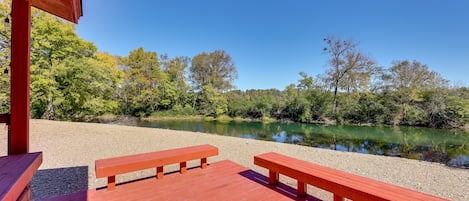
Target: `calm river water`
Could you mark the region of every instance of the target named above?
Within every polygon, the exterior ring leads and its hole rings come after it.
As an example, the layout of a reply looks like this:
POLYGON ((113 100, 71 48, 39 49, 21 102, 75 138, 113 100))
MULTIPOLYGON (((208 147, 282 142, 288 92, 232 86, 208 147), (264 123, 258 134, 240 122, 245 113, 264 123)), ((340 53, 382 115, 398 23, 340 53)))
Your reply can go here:
POLYGON ((400 157, 444 163, 450 166, 464 168, 469 168, 469 133, 462 131, 455 131, 423 128, 401 127, 370 127, 348 126, 327 126, 311 124, 289 123, 273 123, 265 124, 258 122, 236 122, 222 123, 215 121, 196 121, 172 120, 170 121, 161 121, 151 122, 143 121, 137 122, 137 126, 190 131, 239 137, 260 140, 273 141, 281 143, 289 143, 335 150, 368 154, 381 155, 400 157))

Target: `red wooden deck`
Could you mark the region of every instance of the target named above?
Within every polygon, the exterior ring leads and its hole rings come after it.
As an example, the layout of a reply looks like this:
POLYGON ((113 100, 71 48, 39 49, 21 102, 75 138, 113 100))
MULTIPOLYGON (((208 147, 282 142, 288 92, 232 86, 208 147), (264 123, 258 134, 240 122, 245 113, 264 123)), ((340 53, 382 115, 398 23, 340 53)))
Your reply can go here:
POLYGON ((22 199, 28 200, 30 195, 29 188, 28 186, 25 191, 24 191, 29 182, 42 162, 42 152, 37 153, 19 154, 20 155, 6 156, 0 157, 0 200, 4 201, 22 199))
POLYGON ((146 200, 229 200, 237 201, 242 200, 314 200, 314 197, 296 198, 296 189, 285 185, 273 186, 268 185, 268 177, 262 175, 248 169, 228 160, 225 160, 211 164, 205 169, 196 168, 188 170, 186 174, 181 174, 177 173, 165 175, 163 179, 155 179, 155 177, 119 185, 115 190, 109 191, 104 188, 99 190, 92 189, 65 196, 46 199, 47 201, 76 200, 98 201, 103 200, 111 201, 146 200))

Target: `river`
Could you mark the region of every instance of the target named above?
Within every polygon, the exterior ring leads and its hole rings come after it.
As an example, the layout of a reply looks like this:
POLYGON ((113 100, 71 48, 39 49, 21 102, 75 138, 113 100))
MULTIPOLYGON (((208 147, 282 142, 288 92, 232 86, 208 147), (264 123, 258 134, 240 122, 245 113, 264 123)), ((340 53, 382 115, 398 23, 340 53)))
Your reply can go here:
POLYGON ((165 121, 138 121, 136 125, 142 127, 148 127, 190 131, 203 133, 207 133, 245 138, 294 144, 350 152, 399 157, 443 163, 449 166, 463 168, 469 168, 469 133, 462 131, 407 127, 382 127, 360 126, 330 126, 311 124, 289 123, 271 123, 265 124, 258 122, 233 122, 225 123, 214 121, 163 120, 165 121))

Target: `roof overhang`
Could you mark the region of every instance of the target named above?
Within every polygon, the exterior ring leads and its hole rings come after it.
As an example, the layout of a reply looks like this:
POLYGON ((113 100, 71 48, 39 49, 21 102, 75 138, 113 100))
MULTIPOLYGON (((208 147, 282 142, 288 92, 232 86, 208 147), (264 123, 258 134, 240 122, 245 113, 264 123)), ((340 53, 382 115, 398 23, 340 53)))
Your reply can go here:
POLYGON ((41 10, 45 11, 49 13, 57 16, 74 23, 77 23, 79 18, 83 15, 82 8, 82 0, 31 0, 31 6, 35 7, 41 10))

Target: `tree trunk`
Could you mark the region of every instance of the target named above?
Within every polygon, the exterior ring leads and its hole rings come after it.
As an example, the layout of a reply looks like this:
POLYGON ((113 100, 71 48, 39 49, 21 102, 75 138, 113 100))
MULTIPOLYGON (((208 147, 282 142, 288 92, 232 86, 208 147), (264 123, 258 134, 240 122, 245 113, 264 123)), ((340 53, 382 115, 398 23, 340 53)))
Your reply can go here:
POLYGON ((337 101, 338 85, 338 81, 336 81, 334 88, 334 94, 333 99, 332 112, 334 116, 336 113, 337 101))
POLYGON ((55 116, 55 114, 54 109, 52 96, 50 96, 48 100, 48 104, 47 109, 43 114, 41 118, 43 119, 54 120, 55 116))

